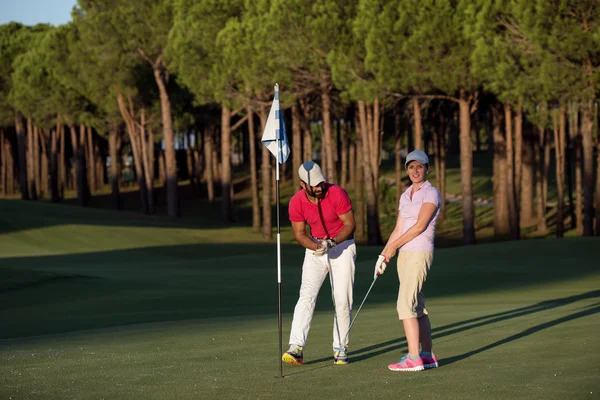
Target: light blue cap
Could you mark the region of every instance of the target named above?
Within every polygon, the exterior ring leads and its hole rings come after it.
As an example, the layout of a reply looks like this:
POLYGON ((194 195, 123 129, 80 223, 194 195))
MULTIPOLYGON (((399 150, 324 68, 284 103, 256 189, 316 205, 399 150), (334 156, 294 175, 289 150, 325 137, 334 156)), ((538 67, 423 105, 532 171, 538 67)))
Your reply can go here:
POLYGON ((414 150, 408 154, 406 158, 405 164, 405 168, 407 168, 408 164, 412 161, 417 161, 421 163, 422 164, 429 164, 429 160, 427 154, 424 152, 420 150, 414 150))

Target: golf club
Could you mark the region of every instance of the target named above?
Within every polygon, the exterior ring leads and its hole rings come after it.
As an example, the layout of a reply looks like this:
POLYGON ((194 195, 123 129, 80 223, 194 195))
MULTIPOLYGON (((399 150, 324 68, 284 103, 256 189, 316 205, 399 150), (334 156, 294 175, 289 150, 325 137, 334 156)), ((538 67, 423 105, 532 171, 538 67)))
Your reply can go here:
POLYGON ((346 337, 348 336, 352 327, 366 300, 376 281, 379 276, 380 275, 376 275, 365 296, 356 313, 353 319, 352 319, 347 332, 346 337))

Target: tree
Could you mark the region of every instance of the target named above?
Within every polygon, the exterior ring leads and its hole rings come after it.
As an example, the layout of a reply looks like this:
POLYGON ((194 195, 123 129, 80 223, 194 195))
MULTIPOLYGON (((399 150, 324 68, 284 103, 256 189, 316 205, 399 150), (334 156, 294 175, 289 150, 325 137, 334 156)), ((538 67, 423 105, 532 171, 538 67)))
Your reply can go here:
POLYGON ((0 109, 2 112, 0 124, 9 126, 11 118, 14 122, 17 139, 17 158, 19 170, 19 178, 20 190, 22 199, 29 199, 29 191, 27 185, 27 179, 28 173, 26 159, 26 137, 22 114, 12 106, 8 100, 9 94, 13 85, 12 79, 12 75, 14 71, 13 63, 17 56, 26 52, 37 33, 45 31, 49 26, 41 24, 33 27, 27 27, 17 23, 12 22, 8 24, 0 25, 0 109))
POLYGON ((548 71, 559 72, 559 79, 554 78, 554 85, 564 86, 570 84, 565 90, 566 98, 561 99, 564 104, 577 95, 582 101, 582 139, 584 162, 584 227, 583 232, 585 236, 593 235, 594 202, 593 153, 593 107, 598 89, 600 58, 600 38, 597 33, 600 29, 600 4, 595 0, 549 2, 542 0, 530 1, 516 0, 510 3, 513 19, 505 21, 505 26, 511 31, 514 43, 518 43, 525 50, 538 52, 544 54, 544 63, 541 67, 548 71))
MULTIPOLYGON (((114 0, 79 0, 80 12, 85 18, 89 14, 103 15, 107 18, 89 19, 89 21, 104 39, 108 38, 114 45, 118 45, 125 54, 130 57, 139 57, 151 71, 157 88, 160 101, 161 119, 165 144, 165 154, 167 193, 167 211, 169 216, 174 217, 179 215, 177 188, 177 168, 175 155, 173 121, 171 107, 171 102, 168 90, 170 75, 167 69, 167 61, 164 54, 168 43, 169 33, 173 25, 174 13, 173 0, 145 0, 134 2, 121 2, 114 0)), ((124 110, 123 106, 125 102, 123 98, 119 109, 124 110)), ((128 129, 133 129, 130 121, 128 129)))
POLYGON ((362 29, 366 31, 366 69, 373 73, 379 85, 387 91, 405 95, 414 95, 424 98, 440 98, 456 102, 459 106, 460 136, 460 159, 463 217, 463 239, 465 244, 475 244, 475 221, 472 182, 472 167, 471 114, 477 107, 478 92, 481 84, 480 80, 472 74, 471 55, 474 50, 474 43, 466 34, 464 27, 469 23, 471 1, 433 1, 399 0, 392 1, 374 0, 361 0, 359 18, 362 29))

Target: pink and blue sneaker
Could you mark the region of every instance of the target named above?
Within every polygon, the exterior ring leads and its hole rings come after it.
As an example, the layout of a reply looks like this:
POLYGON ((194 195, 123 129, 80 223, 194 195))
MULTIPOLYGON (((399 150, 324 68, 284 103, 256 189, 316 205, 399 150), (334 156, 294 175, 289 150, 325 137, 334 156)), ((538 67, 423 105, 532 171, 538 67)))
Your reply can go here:
POLYGON ((411 360, 408 354, 404 355, 397 363, 389 364, 388 367, 391 371, 420 371, 424 370, 424 363, 422 358, 420 357, 416 360, 411 360))
POLYGON ((437 368, 438 366, 438 361, 434 353, 431 353, 422 351, 420 354, 421 360, 422 358, 424 368, 427 369, 437 368))

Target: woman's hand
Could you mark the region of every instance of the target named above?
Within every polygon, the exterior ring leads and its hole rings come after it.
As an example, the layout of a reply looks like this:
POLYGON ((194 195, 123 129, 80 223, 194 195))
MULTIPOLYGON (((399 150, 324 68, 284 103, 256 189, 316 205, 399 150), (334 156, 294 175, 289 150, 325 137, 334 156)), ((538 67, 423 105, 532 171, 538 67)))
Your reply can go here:
POLYGON ((385 258, 385 262, 387 263, 394 257, 395 253, 395 251, 390 249, 386 247, 381 253, 385 258))

